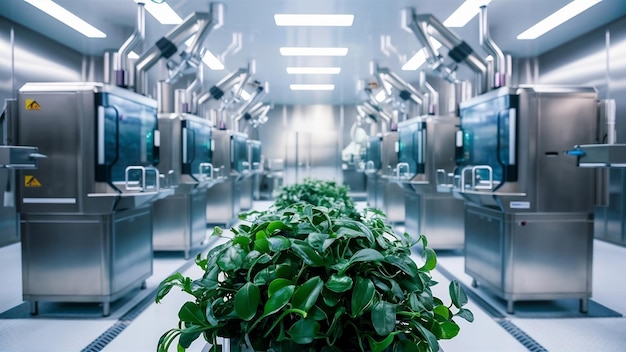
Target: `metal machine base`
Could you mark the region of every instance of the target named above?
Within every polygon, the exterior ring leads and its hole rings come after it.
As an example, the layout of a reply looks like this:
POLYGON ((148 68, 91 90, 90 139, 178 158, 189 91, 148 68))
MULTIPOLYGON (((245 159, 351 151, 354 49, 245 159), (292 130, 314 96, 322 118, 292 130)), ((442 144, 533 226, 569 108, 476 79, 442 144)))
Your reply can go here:
POLYGON ((413 236, 425 235, 428 240, 428 247, 435 249, 463 249, 464 245, 464 202, 447 194, 420 194, 413 192, 405 192, 405 231, 413 236))
POLYGON ((23 300, 31 302, 31 313, 37 314, 37 301, 70 302, 101 302, 103 306, 103 316, 110 314, 110 303, 123 296, 133 289, 146 286, 144 281, 152 275, 152 217, 151 206, 101 215, 65 215, 21 214, 23 300))
POLYGON ((206 223, 212 225, 221 225, 225 227, 231 227, 237 220, 238 215, 240 211, 240 188, 238 182, 231 178, 230 178, 225 181, 214 186, 208 189, 207 193, 206 214, 206 223))
POLYGON ((592 292, 593 214, 569 213, 505 213, 494 209, 466 204, 465 219, 465 272, 475 279, 474 285, 479 284, 507 301, 507 312, 512 314, 515 300, 581 299, 581 312, 587 312, 587 301, 592 292))
POLYGON ((387 220, 391 223, 401 223, 405 221, 405 210, 404 191, 398 184, 390 182, 386 179, 382 177, 378 179, 377 188, 377 207, 385 213, 387 220))
POLYGON ((153 247, 154 251, 183 251, 186 260, 190 257, 192 253, 201 250, 206 241, 207 236, 206 221, 206 207, 207 193, 206 188, 189 194, 176 194, 160 200, 154 203, 153 208, 153 219, 154 223, 153 238, 153 247))
POLYGON ((252 208, 253 198, 253 191, 254 177, 250 176, 239 181, 240 189, 240 210, 249 210, 252 208))

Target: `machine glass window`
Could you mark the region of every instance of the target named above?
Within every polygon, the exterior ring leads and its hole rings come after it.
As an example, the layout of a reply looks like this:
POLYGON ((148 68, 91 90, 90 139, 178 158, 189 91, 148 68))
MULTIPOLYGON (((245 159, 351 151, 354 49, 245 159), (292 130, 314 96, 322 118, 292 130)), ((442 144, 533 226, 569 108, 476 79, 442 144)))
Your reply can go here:
POLYGON ((381 166, 381 141, 380 137, 376 136, 370 138, 366 150, 366 162, 373 161, 374 169, 378 170, 381 166))
POLYGON ((187 137, 186 139, 187 161, 183 166, 183 172, 189 174, 200 174, 200 163, 210 163, 212 159, 211 150, 212 129, 210 125, 189 120, 185 120, 187 137))
POLYGON ((150 166, 158 164, 158 155, 155 145, 155 132, 157 128, 157 116, 155 108, 117 96, 102 92, 102 104, 104 108, 104 148, 106 172, 105 179, 109 182, 122 182, 125 178, 125 169, 129 166, 150 166))

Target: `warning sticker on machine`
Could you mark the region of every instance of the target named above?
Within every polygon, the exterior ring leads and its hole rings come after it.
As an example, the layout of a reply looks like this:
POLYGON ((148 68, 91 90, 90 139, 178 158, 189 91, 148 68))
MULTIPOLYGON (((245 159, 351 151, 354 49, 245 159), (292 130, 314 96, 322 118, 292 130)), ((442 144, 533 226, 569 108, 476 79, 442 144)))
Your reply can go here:
POLYGON ((26 110, 41 110, 41 108, 40 104, 33 99, 26 99, 25 102, 25 106, 26 110))
POLYGON ((27 187, 39 187, 43 186, 41 184, 34 176, 30 175, 26 175, 24 178, 24 186, 27 187))

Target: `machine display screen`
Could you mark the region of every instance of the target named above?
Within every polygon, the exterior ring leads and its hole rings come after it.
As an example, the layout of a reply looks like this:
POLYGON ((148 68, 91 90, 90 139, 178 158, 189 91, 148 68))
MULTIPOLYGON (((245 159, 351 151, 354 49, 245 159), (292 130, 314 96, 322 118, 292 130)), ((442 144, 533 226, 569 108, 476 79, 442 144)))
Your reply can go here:
MULTIPOLYGON (((462 154, 457 164, 461 166, 489 165, 493 171, 493 180, 498 183, 517 180, 517 175, 515 145, 517 100, 517 96, 507 95, 464 108, 461 112, 461 128, 463 136, 462 154)), ((488 177, 486 170, 478 170, 478 177, 484 179, 488 177)))
POLYGON ((381 144, 382 140, 378 135, 373 137, 369 138, 366 149, 366 162, 369 163, 370 161, 373 162, 374 168, 375 170, 379 170, 381 167, 381 144))
POLYGON ((234 134, 231 139, 232 147, 232 157, 231 161, 233 169, 240 173, 242 173, 249 168, 248 161, 249 163, 248 156, 247 135, 242 135, 234 134))
POLYGON ((212 152, 211 148, 212 142, 212 127, 208 123, 202 123, 197 121, 187 120, 183 120, 183 133, 185 133, 185 138, 181 139, 187 144, 183 147, 184 149, 182 172, 191 175, 198 175, 201 173, 200 168, 200 163, 211 163, 212 159, 212 152))
POLYGON ((155 144, 155 135, 158 129, 157 109, 153 107, 108 93, 99 93, 99 127, 98 138, 103 138, 105 142, 100 144, 104 150, 98 151, 98 168, 97 177, 107 182, 122 182, 125 178, 125 171, 128 166, 152 166, 157 165, 159 160, 158 148, 155 144))
POLYGON ((398 140, 399 144, 398 157, 398 163, 407 163, 409 166, 409 173, 413 175, 425 172, 424 154, 425 152, 426 123, 423 121, 415 121, 414 123, 399 125, 398 132, 398 140))

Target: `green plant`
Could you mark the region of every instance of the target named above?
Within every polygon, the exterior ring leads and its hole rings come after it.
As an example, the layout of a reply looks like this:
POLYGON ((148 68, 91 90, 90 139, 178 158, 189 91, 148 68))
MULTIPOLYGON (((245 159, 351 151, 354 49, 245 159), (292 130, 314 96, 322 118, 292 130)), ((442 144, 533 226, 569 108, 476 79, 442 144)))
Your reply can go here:
MULTIPOLYGON (((205 258, 197 257, 196 262, 205 272, 201 278, 193 279, 177 273, 162 281, 157 294, 157 303, 175 286, 192 295, 195 300, 184 303, 179 312, 179 326, 166 332, 159 341, 158 351, 167 351, 178 336, 178 350, 184 350, 201 335, 214 346, 212 351, 219 351, 216 342, 217 337, 232 338, 249 345, 257 351, 439 351, 438 339, 448 339, 457 335, 459 327, 452 318, 456 316, 472 322, 473 314, 463 307, 468 299, 458 282, 452 282, 449 287, 451 302, 447 305, 432 294, 431 287, 435 284, 429 272, 436 267, 436 253, 427 246, 426 238, 411 239, 408 234, 397 236, 378 210, 366 210, 360 222, 350 218, 335 209, 298 203, 293 205, 264 212, 252 212, 241 216, 245 223, 231 230, 235 235, 225 243, 211 250, 205 258), (423 264, 419 267, 411 257, 411 247, 415 244, 421 245, 423 264)), ((224 235, 217 227, 214 235, 224 235)))
POLYGON ((348 194, 349 188, 344 185, 339 185, 333 181, 306 179, 301 183, 283 186, 280 190, 275 199, 274 206, 278 208, 283 208, 297 203, 302 202, 316 206, 322 206, 335 209, 349 217, 358 220, 360 216, 359 212, 356 210, 354 201, 348 194))

